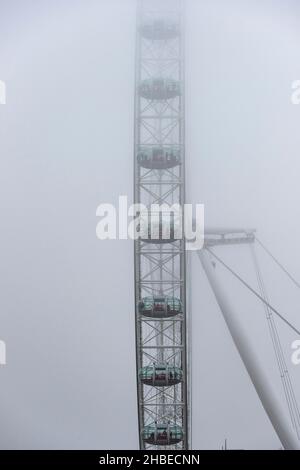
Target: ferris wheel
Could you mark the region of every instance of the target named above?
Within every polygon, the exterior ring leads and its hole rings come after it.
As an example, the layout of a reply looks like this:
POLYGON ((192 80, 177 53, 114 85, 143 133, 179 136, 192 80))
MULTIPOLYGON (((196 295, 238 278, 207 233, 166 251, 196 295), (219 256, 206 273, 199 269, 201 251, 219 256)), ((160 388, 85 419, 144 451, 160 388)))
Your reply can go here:
MULTIPOLYGON (((189 333, 191 329, 190 315, 187 307, 186 246, 184 236, 177 236, 176 225, 178 221, 174 215, 166 220, 164 208, 177 205, 183 209, 185 202, 185 104, 184 23, 183 4, 182 0, 138 0, 136 43, 134 176, 134 199, 139 208, 139 238, 134 241, 136 357, 139 443, 141 449, 191 449, 191 339, 189 333)), ((300 449, 300 411, 280 339, 276 320, 278 319, 300 336, 300 329, 296 327, 270 303, 263 280, 255 247, 260 246, 300 291, 300 284, 264 245, 258 239, 254 229, 218 228, 205 230, 203 249, 198 251, 199 258, 234 343, 254 387, 276 433, 285 449, 300 449), (237 279, 263 306, 270 334, 270 339, 283 388, 289 417, 267 376, 247 333, 242 327, 239 314, 222 285, 219 274, 222 269, 237 279), (250 250, 257 279, 258 291, 230 267, 215 251, 224 247, 228 248, 241 244, 250 250)), ((182 211, 180 217, 185 218, 182 211)))
MULTIPOLYGON (((140 448, 160 448, 188 449, 188 386, 186 287, 186 259, 184 239, 175 239, 174 222, 167 237, 163 234, 164 228, 163 212, 156 214, 147 214, 153 223, 155 216, 158 235, 155 239, 146 236, 135 242, 135 283, 137 383, 140 448)), ((135 160, 134 187, 135 203, 146 207, 179 204, 182 208, 185 198, 185 164, 184 107, 184 70, 182 8, 180 0, 158 2, 139 2, 137 18, 135 108, 135 160)))

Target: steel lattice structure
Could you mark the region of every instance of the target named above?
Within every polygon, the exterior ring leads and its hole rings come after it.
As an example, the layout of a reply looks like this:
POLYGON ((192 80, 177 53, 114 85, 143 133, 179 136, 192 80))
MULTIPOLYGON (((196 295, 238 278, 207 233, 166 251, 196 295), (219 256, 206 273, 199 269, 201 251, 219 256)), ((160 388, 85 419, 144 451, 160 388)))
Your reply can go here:
MULTIPOLYGON (((166 239, 161 233, 162 216, 158 216, 161 240, 135 240, 135 294, 137 381, 140 448, 188 449, 187 341, 186 310, 186 259, 184 238, 175 240, 172 230, 166 239)), ((185 165, 184 108, 184 39, 181 1, 177 0, 139 1, 136 40, 137 48, 136 55, 134 185, 135 203, 143 204, 148 208, 153 204, 179 204, 183 207, 185 199, 185 165)))

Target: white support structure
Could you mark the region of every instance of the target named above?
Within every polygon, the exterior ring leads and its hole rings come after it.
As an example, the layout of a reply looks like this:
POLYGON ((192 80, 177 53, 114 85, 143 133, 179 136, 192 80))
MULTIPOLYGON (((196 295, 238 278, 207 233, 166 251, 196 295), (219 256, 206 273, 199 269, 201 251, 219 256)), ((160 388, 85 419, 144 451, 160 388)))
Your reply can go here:
POLYGON ((285 450, 299 450, 300 446, 289 420, 286 416, 283 408, 265 374, 261 366, 261 362, 252 346, 244 329, 239 319, 240 316, 231 303, 218 277, 218 262, 211 263, 207 250, 203 249, 198 254, 205 272, 215 296, 229 331, 245 367, 255 388, 261 402, 285 450))

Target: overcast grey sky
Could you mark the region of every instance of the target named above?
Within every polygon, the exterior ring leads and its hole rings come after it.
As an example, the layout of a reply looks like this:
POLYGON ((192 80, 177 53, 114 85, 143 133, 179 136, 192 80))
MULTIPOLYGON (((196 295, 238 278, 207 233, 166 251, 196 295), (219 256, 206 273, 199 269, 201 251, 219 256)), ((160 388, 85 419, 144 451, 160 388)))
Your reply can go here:
MULTIPOLYGON (((0 273, 0 338, 7 343, 7 366, 0 369, 0 448, 5 449, 75 448, 130 449, 138 447, 135 377, 133 270, 133 247, 130 241, 100 241, 96 239, 96 208, 102 202, 116 203, 120 194, 128 194, 132 199, 135 0, 0 0, 0 79, 7 83, 7 104, 0 107, 0 194, 1 216, 0 273)), ((207 225, 256 226, 260 237, 300 280, 299 240, 300 106, 293 106, 290 101, 292 80, 300 79, 300 8, 297 0, 186 0, 186 65, 187 177, 189 202, 205 202, 207 225)), ((279 448, 280 444, 266 416, 236 352, 197 259, 193 255, 190 285, 192 293, 193 340, 193 447, 197 449, 219 448, 226 436, 231 448, 279 448)), ((284 401, 262 307, 224 273, 224 283, 241 314, 268 374, 280 396, 284 401)), ((300 294, 261 253, 261 261, 271 302, 300 328, 300 294)), ((226 260, 254 284, 255 280, 249 255, 244 247, 219 251, 226 260)), ((278 322, 288 363, 295 334, 278 322)), ((300 366, 290 366, 296 394, 300 395, 300 366)))

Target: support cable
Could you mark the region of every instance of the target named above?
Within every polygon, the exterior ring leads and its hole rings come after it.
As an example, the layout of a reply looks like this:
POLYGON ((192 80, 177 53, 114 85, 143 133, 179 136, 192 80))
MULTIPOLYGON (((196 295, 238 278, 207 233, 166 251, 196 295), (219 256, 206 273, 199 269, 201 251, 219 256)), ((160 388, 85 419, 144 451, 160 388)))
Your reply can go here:
POLYGON ((257 242, 262 248, 273 260, 297 287, 300 291, 300 283, 296 280, 294 276, 290 274, 290 273, 279 261, 270 251, 255 235, 255 238, 257 242))
MULTIPOLYGON (((285 359, 277 327, 274 318, 273 313, 265 303, 264 308, 275 355, 287 403, 292 423, 297 435, 298 439, 300 439, 299 429, 300 423, 300 417, 298 405, 291 380, 285 359)), ((250 249, 254 265, 260 292, 266 303, 269 303, 269 299, 266 290, 261 271, 254 246, 251 244, 250 249)))
POLYGON ((239 275, 223 261, 210 249, 206 248, 207 251, 236 278, 249 290, 258 298, 274 313, 287 325, 295 332, 300 336, 300 330, 299 330, 294 326, 279 312, 266 300, 254 289, 239 275))

